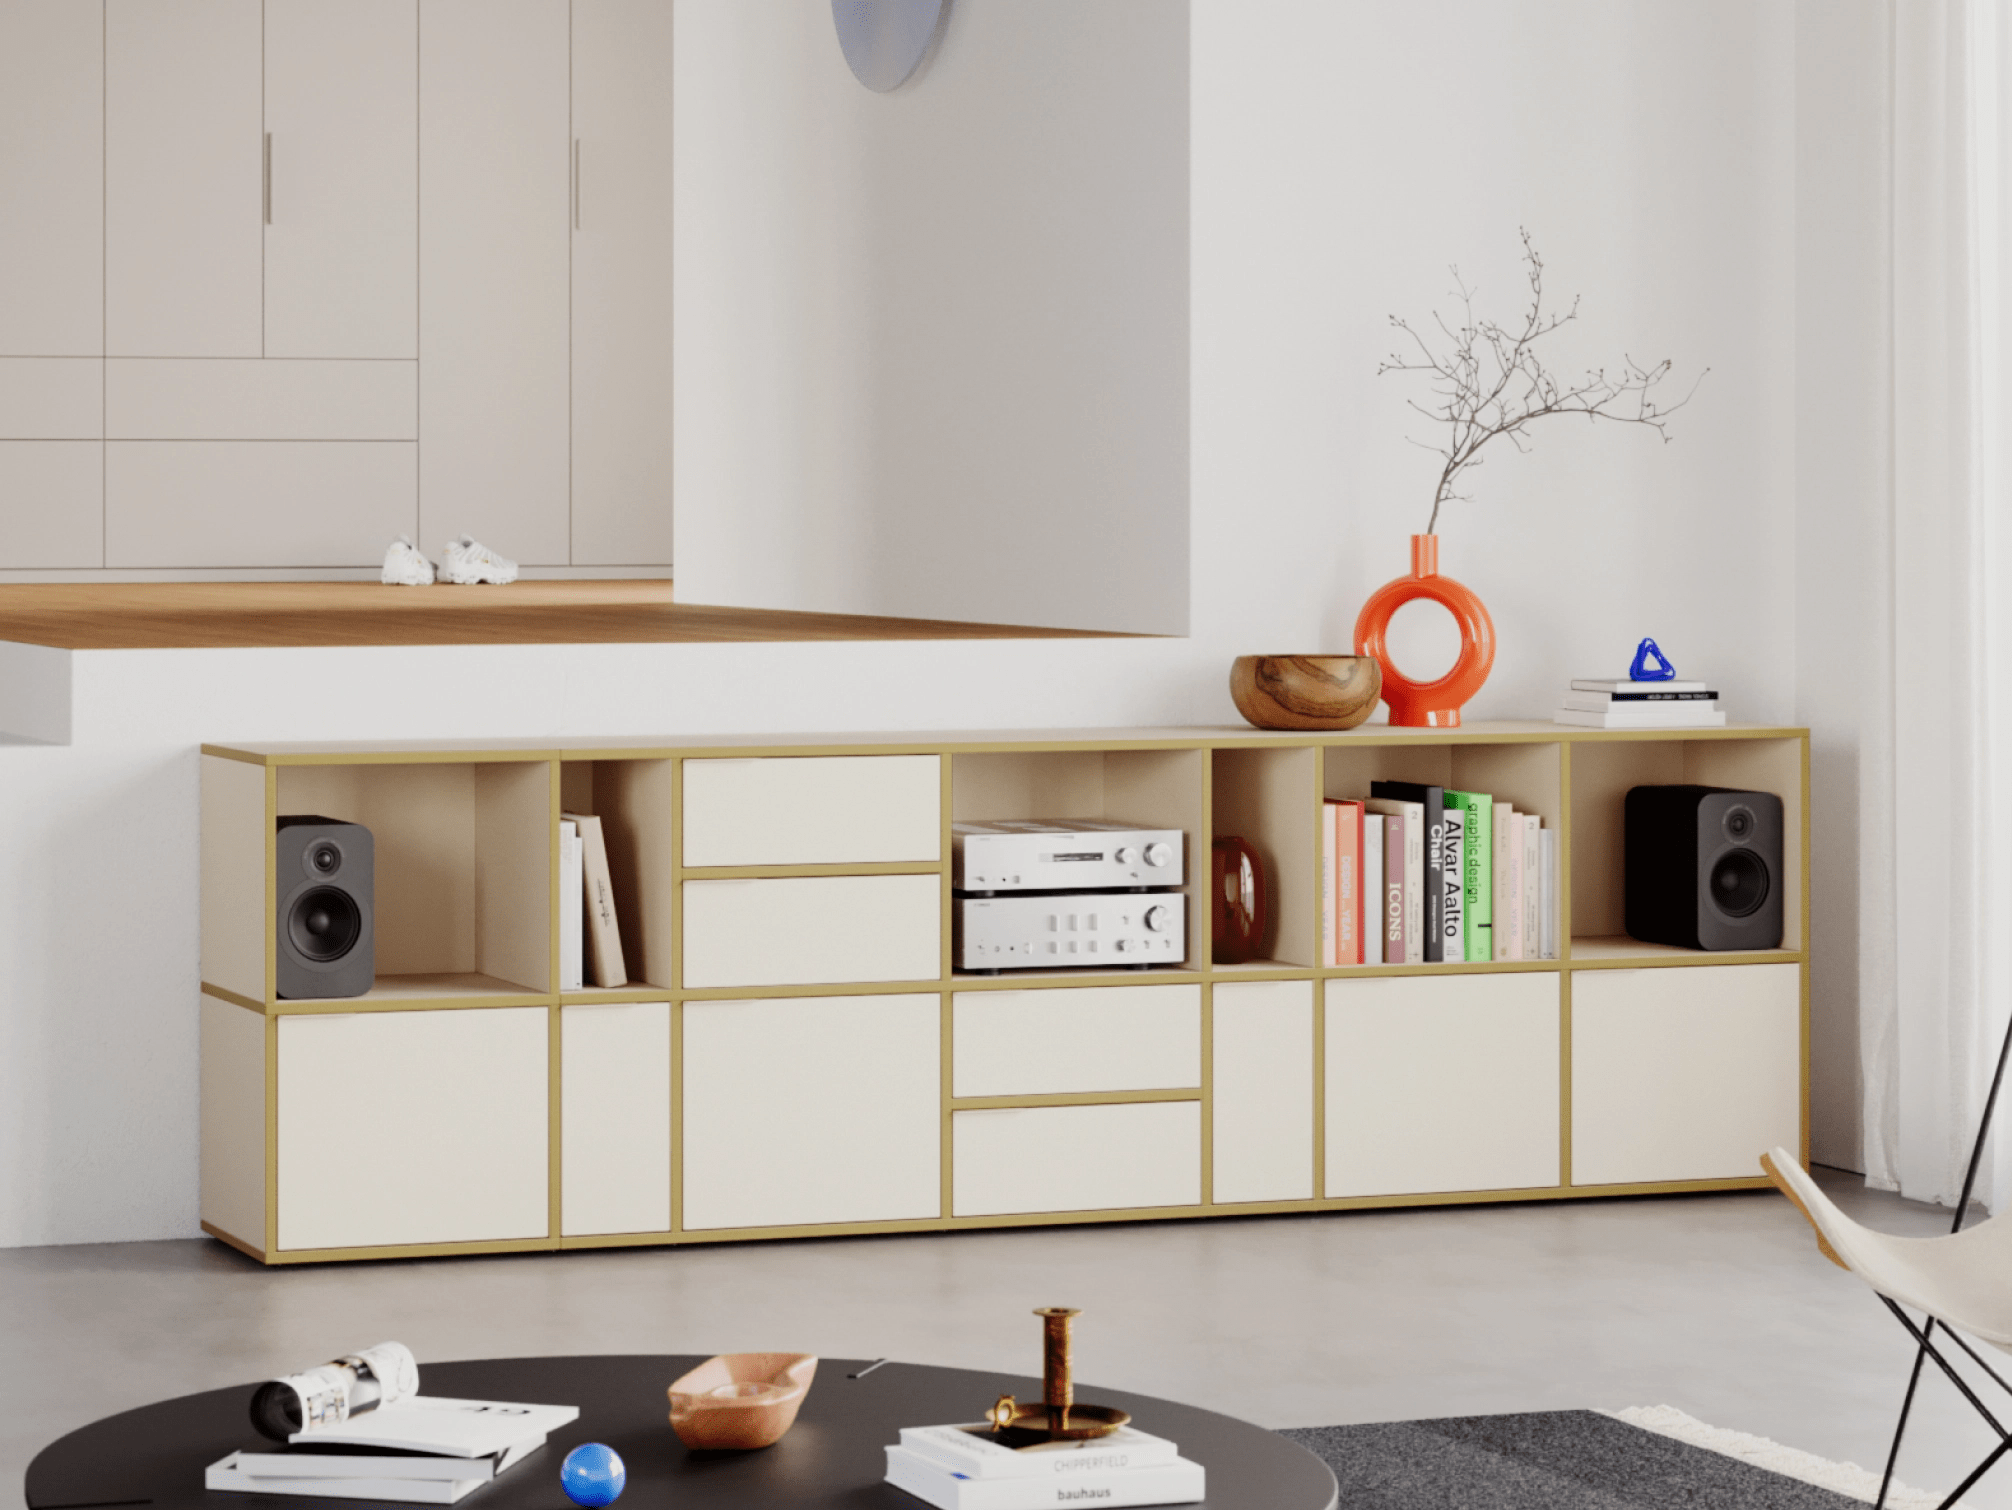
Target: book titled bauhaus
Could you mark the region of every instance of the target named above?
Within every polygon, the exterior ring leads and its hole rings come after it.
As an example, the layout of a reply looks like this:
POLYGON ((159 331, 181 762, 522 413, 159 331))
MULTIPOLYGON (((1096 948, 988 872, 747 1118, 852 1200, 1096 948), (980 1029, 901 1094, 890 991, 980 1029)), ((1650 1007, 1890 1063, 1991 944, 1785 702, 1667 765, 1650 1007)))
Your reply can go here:
POLYGON ((886 1481, 942 1510, 1041 1510, 1045 1507, 1135 1507, 1199 1502, 1206 1497, 1205 1469, 1199 1464, 1180 1458, 1153 1466, 1060 1472, 1028 1477, 973 1478, 960 1475, 902 1446, 887 1446, 886 1481))

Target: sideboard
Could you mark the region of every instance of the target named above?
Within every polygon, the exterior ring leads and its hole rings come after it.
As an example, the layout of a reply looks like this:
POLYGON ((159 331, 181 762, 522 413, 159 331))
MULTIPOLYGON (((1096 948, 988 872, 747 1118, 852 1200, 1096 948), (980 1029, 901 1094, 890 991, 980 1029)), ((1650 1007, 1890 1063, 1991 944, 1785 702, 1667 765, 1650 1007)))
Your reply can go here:
POLYGON ((1496 723, 1310 734, 1215 728, 821 736, 685 736, 617 742, 204 746, 202 753, 201 1217, 204 1230, 267 1264, 1762 1188, 1757 1155, 1776 1143, 1807 1152, 1808 731, 1778 726, 1624 733, 1496 723), (1443 965, 1320 966, 1321 804, 1384 778, 1490 792, 1559 833, 1560 958, 1443 965), (969 974, 952 968, 950 826, 954 819, 1110 817, 1187 831, 1188 958, 1180 967, 969 974), (1640 943, 1622 934, 1622 796, 1630 786, 1665 781, 1765 789, 1783 798, 1787 827, 1785 932, 1780 949, 1715 955, 1640 943), (358 999, 282 1000, 274 989, 275 817, 312 812, 368 825, 376 839, 376 987, 358 999), (560 811, 594 812, 605 828, 631 985, 558 989, 560 811), (1273 880, 1269 958, 1231 966, 1209 959, 1208 839, 1233 833, 1255 845, 1273 880))

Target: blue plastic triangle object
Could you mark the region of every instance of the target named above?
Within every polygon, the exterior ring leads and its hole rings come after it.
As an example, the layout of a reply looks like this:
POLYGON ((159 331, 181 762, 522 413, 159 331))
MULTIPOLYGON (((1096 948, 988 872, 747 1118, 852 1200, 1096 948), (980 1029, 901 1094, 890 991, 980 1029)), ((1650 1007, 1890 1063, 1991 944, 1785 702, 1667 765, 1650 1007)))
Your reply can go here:
POLYGON ((1644 637, 1639 644, 1630 667, 1630 679, 1639 682, 1655 682, 1673 680, 1676 675, 1675 669, 1653 639, 1644 637))

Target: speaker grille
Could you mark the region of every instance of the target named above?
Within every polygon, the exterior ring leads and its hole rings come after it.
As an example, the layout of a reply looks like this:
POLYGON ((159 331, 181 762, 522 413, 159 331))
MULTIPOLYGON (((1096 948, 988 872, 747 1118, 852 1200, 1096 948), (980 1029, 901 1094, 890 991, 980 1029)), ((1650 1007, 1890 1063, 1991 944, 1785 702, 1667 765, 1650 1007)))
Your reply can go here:
POLYGON ((1719 910, 1730 917, 1747 917, 1759 910, 1766 902, 1771 888, 1768 868, 1751 849, 1731 849, 1717 858, 1709 877, 1710 896, 1719 910))
POLYGON ((305 892, 294 902, 287 919, 289 937, 295 949, 305 958, 321 963, 342 959, 356 945, 362 930, 361 913, 355 901, 347 892, 335 887, 315 887, 305 892))

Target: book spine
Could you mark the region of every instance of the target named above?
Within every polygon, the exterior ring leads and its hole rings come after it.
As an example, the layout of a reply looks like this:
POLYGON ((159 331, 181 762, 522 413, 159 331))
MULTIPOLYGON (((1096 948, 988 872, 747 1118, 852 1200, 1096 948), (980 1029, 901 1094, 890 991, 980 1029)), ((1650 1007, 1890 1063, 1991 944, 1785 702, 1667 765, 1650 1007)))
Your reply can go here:
POLYGON ((1517 939, 1516 921, 1520 915, 1516 900, 1515 886, 1519 875, 1515 851, 1517 826, 1513 809, 1505 802, 1497 802, 1492 811, 1492 838, 1491 895, 1495 902, 1491 935, 1492 958, 1498 961, 1515 960, 1517 939))
POLYGON ((1424 964, 1424 902, 1426 891, 1425 857, 1427 849, 1423 803, 1413 803, 1406 812, 1404 960, 1408 964, 1424 964))
POLYGON ((1443 896, 1444 808, 1442 787, 1427 787, 1423 802, 1426 830, 1425 885, 1425 901, 1423 963, 1440 963, 1444 961, 1442 920, 1444 901, 1443 896))
POLYGON ((583 932, 585 925, 582 848, 577 820, 565 819, 560 826, 559 904, 560 908, 560 990, 580 990, 584 984, 583 932))
POLYGON ((1337 845, 1340 857, 1336 898, 1336 916, 1340 942, 1337 963, 1343 965, 1360 965, 1364 959, 1361 910, 1361 890, 1363 882, 1361 811, 1358 804, 1342 802, 1334 805, 1337 845))
POLYGON ((1338 909, 1340 851, 1336 804, 1328 800, 1322 807, 1322 878, 1321 911, 1322 960, 1323 966, 1334 967, 1340 963, 1340 934, 1338 909))
POLYGON ((1488 794, 1464 793, 1463 812, 1465 835, 1463 907, 1464 911, 1465 957, 1468 962, 1484 963, 1492 960, 1492 799, 1488 794))
POLYGON ((1408 874, 1406 867, 1408 857, 1407 816, 1399 814, 1384 814, 1385 841, 1383 922, 1384 958, 1387 963, 1403 963, 1406 959, 1406 898, 1408 874))
POLYGON ((595 985, 606 988, 627 985, 627 977, 604 833, 600 817, 585 815, 570 815, 579 826, 583 858, 583 881, 586 897, 586 931, 595 985))
POLYGON ((1363 963, 1380 964, 1386 961, 1381 908, 1384 896, 1383 865, 1386 852, 1383 816, 1365 814, 1361 820, 1362 831, 1363 929, 1361 936, 1364 944, 1363 963))
POLYGON ((1443 811, 1442 840, 1442 961, 1452 963, 1461 962, 1465 956, 1464 864, 1465 848, 1464 812, 1450 802, 1443 811))
POLYGON ((1544 958, 1540 920, 1542 877, 1541 854, 1541 820, 1535 815, 1519 815, 1522 826, 1522 860, 1520 889, 1522 923, 1520 937, 1522 948, 1520 958, 1534 960, 1544 958))
POLYGON ((1206 1475, 1202 1466, 1180 1458, 1155 1466, 1093 1473, 995 1479, 959 1478, 899 1445, 886 1447, 888 1482, 944 1510, 1037 1510, 1086 1504, 1116 1507, 1143 1506, 1198 1502, 1205 1496, 1206 1475))
POLYGON ((1079 1478, 1084 1475, 1129 1471, 1172 1463, 1178 1458, 1176 1443, 1152 1436, 1107 1449, 1089 1443, 1073 1450, 1026 1452, 995 1446, 955 1428, 902 1428, 900 1446, 944 1470, 977 1479, 1079 1478))
POLYGON ((1556 959, 1560 957, 1560 898, 1557 839, 1555 830, 1546 829, 1542 832, 1543 848, 1544 888, 1543 903, 1545 915, 1542 925, 1545 959, 1556 959))

